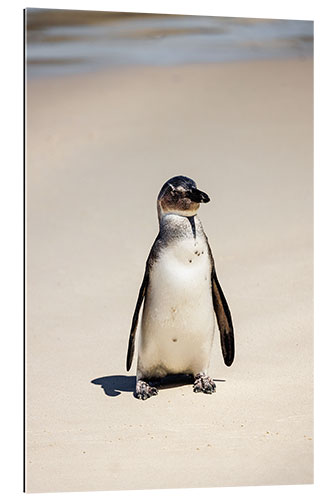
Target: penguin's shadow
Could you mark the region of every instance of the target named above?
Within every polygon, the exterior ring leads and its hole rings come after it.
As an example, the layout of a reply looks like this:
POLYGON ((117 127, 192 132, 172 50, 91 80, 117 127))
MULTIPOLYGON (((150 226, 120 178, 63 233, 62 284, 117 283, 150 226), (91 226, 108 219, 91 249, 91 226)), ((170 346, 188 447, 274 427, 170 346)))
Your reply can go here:
POLYGON ((112 397, 118 396, 123 392, 134 392, 135 386, 136 376, 115 375, 110 376, 106 376, 98 378, 91 380, 91 384, 100 385, 104 391, 105 395, 112 397))
MULTIPOLYGON (((136 378, 135 376, 117 375, 112 375, 98 378, 91 381, 91 384, 100 385, 106 395, 112 397, 119 396, 123 392, 130 392, 134 393, 136 378)), ((181 375, 169 375, 161 379, 152 380, 151 383, 160 389, 164 389, 186 385, 193 384, 194 379, 192 376, 180 374, 181 375)), ((219 379, 213 379, 217 382, 225 382, 225 380, 219 379)))

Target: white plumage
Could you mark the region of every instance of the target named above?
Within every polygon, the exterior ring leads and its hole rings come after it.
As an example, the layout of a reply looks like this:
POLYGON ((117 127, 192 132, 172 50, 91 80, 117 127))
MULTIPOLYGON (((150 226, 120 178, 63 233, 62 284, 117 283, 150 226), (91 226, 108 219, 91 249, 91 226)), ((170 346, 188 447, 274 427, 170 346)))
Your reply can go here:
POLYGON ((168 225, 169 232, 174 227, 182 227, 182 237, 174 240, 160 252, 158 259, 154 264, 150 272, 149 287, 145 302, 142 320, 138 359, 138 376, 145 375, 163 376, 169 373, 190 373, 194 375, 200 372, 206 372, 208 368, 215 323, 211 289, 211 262, 209 256, 207 243, 199 219, 195 216, 196 237, 193 236, 191 227, 187 219, 181 216, 173 214, 168 214, 163 217, 168 225))

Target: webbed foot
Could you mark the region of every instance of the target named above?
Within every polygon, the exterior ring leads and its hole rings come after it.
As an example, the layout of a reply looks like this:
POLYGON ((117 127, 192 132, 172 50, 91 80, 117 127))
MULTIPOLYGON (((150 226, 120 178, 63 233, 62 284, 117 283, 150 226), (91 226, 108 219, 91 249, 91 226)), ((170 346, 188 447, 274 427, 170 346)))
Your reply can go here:
POLYGON ((203 373, 197 373, 199 374, 195 375, 195 379, 193 387, 193 391, 196 392, 202 392, 207 394, 211 394, 215 392, 216 392, 216 385, 212 378, 207 375, 203 373))
POLYGON ((149 385, 146 381, 142 380, 138 380, 136 384, 135 393, 134 391, 134 396, 138 399, 144 400, 149 398, 158 394, 158 392, 157 388, 149 385))

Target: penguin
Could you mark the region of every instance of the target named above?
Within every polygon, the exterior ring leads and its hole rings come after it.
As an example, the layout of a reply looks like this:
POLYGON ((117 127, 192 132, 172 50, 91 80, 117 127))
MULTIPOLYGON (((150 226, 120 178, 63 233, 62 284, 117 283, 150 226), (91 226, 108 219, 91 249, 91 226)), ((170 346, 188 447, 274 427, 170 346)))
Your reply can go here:
POLYGON ((233 363, 235 352, 234 334, 231 313, 219 282, 209 242, 197 213, 201 203, 207 203, 211 200, 208 195, 198 189, 195 182, 186 176, 181 175, 170 178, 161 188, 157 201, 159 232, 152 246, 146 262, 144 277, 140 288, 130 330, 126 366, 128 372, 131 367, 134 353, 135 339, 141 306, 144 303, 141 321, 141 331, 139 336, 136 381, 134 396, 139 399, 144 400, 159 393, 153 382, 169 375, 184 374, 192 377, 194 392, 212 393, 216 391, 216 384, 208 374, 208 370, 214 334, 216 317, 220 335, 220 341, 224 362, 228 367, 233 363))

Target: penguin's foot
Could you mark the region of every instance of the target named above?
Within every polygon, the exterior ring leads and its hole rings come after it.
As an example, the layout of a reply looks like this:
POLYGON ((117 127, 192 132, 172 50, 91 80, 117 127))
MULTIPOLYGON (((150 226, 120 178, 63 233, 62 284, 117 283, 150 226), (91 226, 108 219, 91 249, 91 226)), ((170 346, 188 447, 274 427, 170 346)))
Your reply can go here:
POLYGON ((154 387, 149 385, 146 381, 142 380, 138 380, 136 384, 134 395, 137 399, 141 399, 144 400, 149 398, 158 394, 158 390, 154 387))
POLYGON ((195 376, 195 379, 193 387, 193 391, 196 392, 202 392, 207 394, 211 394, 215 392, 216 392, 216 385, 211 377, 208 376, 203 373, 200 373, 195 376))

